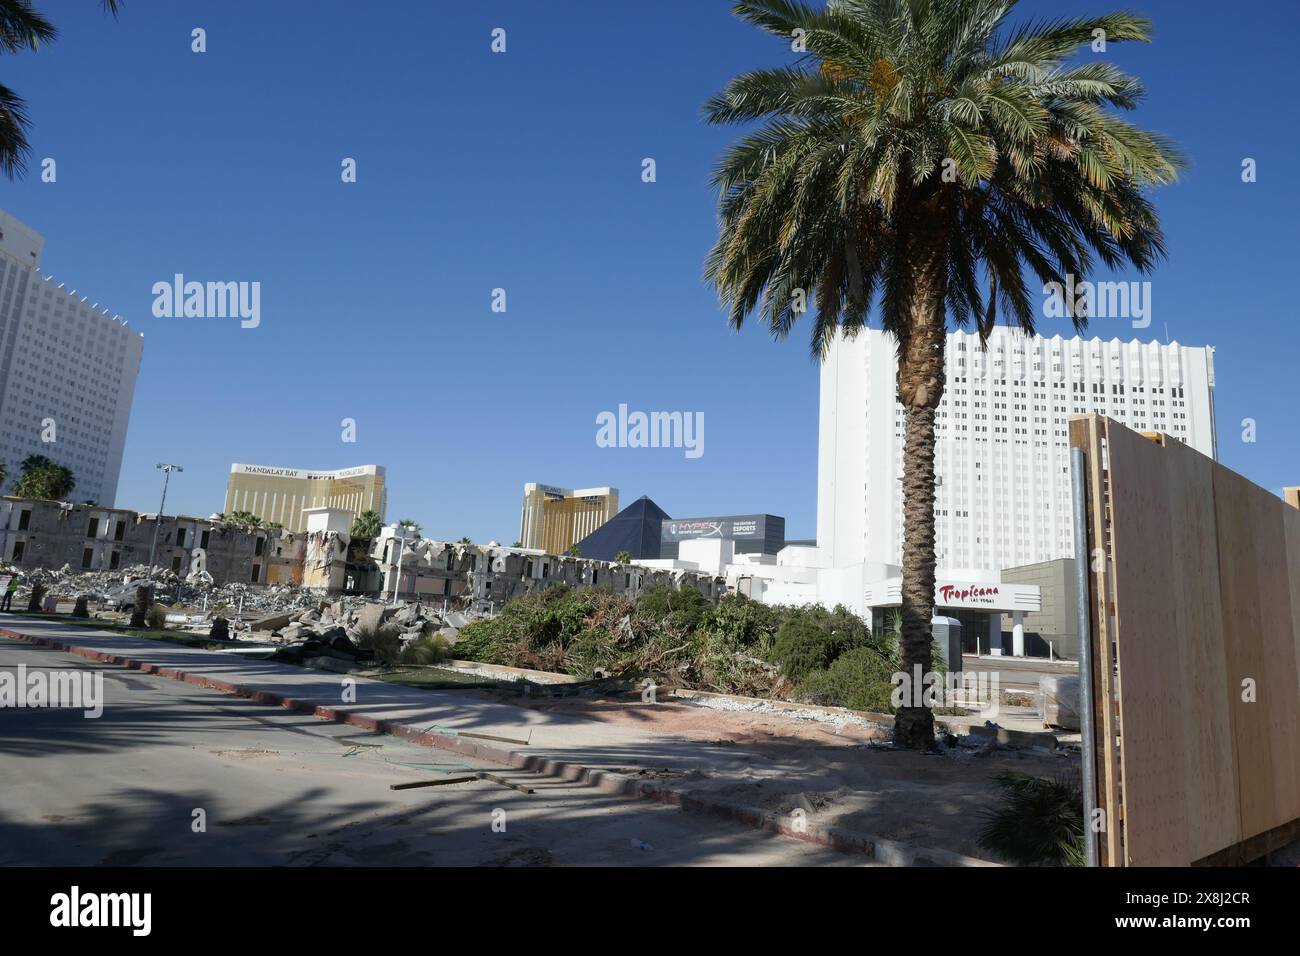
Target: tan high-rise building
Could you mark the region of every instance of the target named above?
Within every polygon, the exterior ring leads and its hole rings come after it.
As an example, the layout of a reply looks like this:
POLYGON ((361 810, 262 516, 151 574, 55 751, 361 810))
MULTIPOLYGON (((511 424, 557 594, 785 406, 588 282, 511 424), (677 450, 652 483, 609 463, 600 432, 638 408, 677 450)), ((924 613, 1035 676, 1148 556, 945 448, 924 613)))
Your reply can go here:
POLYGON ((570 489, 535 483, 526 483, 524 489, 520 535, 522 547, 540 549, 552 554, 561 554, 609 520, 618 512, 618 490, 610 487, 570 489))
POLYGON ((366 465, 332 471, 317 471, 269 466, 232 464, 223 512, 248 511, 267 522, 277 522, 287 530, 297 532, 307 531, 304 509, 329 507, 347 511, 354 517, 365 511, 376 511, 383 519, 386 509, 385 471, 384 466, 366 465))
POLYGON ((1284 487, 1283 492, 1284 500, 1293 507, 1300 508, 1300 486, 1293 486, 1291 487, 1284 487))

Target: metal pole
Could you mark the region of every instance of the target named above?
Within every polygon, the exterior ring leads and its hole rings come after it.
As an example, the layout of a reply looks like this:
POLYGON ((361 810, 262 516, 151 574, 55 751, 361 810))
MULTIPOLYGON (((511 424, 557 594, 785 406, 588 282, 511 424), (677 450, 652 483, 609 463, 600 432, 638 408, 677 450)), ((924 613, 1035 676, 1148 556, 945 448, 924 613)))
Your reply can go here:
POLYGON ((159 528, 162 519, 169 479, 172 470, 183 471, 182 466, 165 463, 160 463, 155 467, 164 470, 164 485, 158 514, 155 521, 155 526, 151 542, 149 565, 148 580, 152 582, 154 570, 156 546, 159 528))
MULTIPOLYGON (((1093 705, 1093 659, 1091 629, 1091 601, 1089 585, 1090 555, 1088 537, 1086 483, 1083 449, 1071 448, 1072 493, 1074 510, 1074 525, 1079 653, 1081 748, 1082 752, 1081 783, 1083 795, 1085 854, 1085 866, 1098 867, 1098 836, 1093 826, 1096 808, 1096 750, 1093 705)), ((1101 680, 1109 679, 1109 675, 1101 675, 1101 680)), ((1113 823, 1107 819, 1106 827, 1113 823)))

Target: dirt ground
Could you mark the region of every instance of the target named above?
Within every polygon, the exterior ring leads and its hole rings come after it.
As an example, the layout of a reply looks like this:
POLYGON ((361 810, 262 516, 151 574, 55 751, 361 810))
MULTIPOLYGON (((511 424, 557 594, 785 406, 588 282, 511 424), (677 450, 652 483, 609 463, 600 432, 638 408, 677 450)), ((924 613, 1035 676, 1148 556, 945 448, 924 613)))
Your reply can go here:
POLYGON ((528 708, 593 720, 650 726, 665 743, 651 755, 639 754, 601 766, 636 776, 676 783, 680 787, 787 814, 801 806, 810 820, 933 849, 943 849, 983 859, 992 858, 976 842, 982 812, 996 805, 1001 796, 995 775, 1010 770, 1044 776, 1078 772, 1079 759, 1077 751, 1014 750, 997 747, 982 738, 968 738, 936 755, 893 750, 886 729, 848 724, 839 726, 773 714, 724 711, 668 699, 649 705, 637 700, 567 698, 527 703, 528 708))

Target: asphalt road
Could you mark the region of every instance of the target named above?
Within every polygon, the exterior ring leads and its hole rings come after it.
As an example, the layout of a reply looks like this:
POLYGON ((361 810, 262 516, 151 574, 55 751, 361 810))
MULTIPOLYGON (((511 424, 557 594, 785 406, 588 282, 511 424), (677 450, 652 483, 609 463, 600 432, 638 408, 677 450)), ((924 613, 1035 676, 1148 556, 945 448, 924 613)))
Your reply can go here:
POLYGON ((1028 693, 1039 690, 1039 677, 1045 674, 1056 676, 1076 676, 1078 672, 1077 662, 1065 661, 1052 662, 1041 658, 989 657, 963 657, 963 669, 970 672, 997 673, 1000 689, 1028 693))
POLYGON ((864 860, 718 819, 599 791, 358 730, 308 716, 0 637, 0 670, 51 668, 104 673, 104 715, 92 720, 73 710, 0 708, 0 865, 862 865, 864 860), (481 768, 537 790, 531 796, 486 780, 394 792, 389 784, 470 773, 481 768))

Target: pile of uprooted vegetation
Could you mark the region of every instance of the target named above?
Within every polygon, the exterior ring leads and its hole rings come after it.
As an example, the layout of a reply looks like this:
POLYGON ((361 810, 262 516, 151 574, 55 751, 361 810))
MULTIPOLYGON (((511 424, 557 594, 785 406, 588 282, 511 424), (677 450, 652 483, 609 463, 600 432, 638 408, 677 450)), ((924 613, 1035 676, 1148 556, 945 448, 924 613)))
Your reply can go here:
MULTIPOLYGON (((633 602, 599 588, 555 587, 509 601, 497 617, 469 624, 460 631, 453 653, 459 659, 563 673, 584 678, 611 676, 637 681, 649 677, 662 683, 696 689, 890 713, 891 676, 899 670, 897 630, 873 634, 862 619, 843 608, 771 606, 730 594, 712 606, 696 590, 657 586, 633 602)), ((944 666, 934 647, 936 672, 944 666)))

